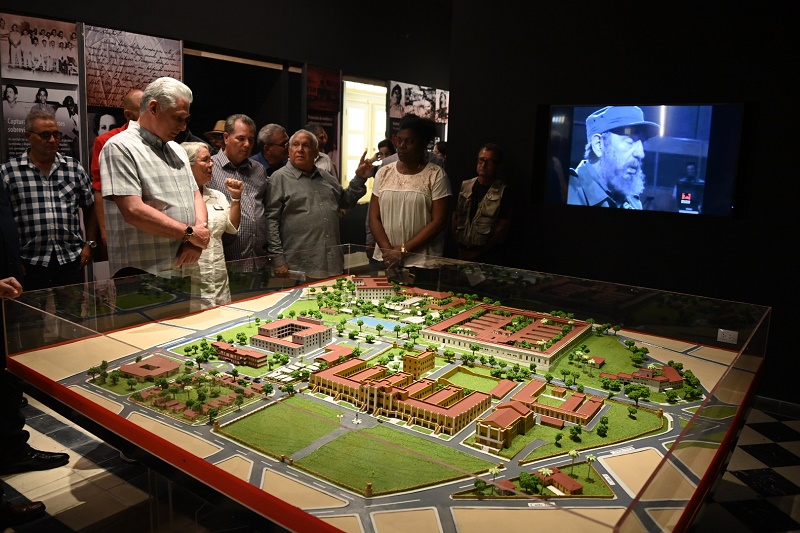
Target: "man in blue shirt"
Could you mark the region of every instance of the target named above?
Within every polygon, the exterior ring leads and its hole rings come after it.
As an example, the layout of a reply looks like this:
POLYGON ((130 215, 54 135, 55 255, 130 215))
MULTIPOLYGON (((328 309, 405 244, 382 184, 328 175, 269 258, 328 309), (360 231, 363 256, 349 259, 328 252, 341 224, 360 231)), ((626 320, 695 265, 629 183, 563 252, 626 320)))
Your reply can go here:
POLYGON ((261 128, 258 133, 257 139, 261 149, 259 153, 249 158, 260 163, 264 168, 268 177, 285 165, 288 159, 288 151, 289 137, 285 127, 272 123, 261 128))

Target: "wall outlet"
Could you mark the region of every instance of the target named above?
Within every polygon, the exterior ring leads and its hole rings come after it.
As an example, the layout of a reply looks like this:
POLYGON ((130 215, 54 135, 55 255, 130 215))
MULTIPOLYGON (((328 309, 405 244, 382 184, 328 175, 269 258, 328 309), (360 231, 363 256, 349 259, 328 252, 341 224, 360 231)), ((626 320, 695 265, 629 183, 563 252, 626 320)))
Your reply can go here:
POLYGON ((721 329, 718 330, 717 341, 735 344, 738 342, 738 332, 731 330, 721 329))

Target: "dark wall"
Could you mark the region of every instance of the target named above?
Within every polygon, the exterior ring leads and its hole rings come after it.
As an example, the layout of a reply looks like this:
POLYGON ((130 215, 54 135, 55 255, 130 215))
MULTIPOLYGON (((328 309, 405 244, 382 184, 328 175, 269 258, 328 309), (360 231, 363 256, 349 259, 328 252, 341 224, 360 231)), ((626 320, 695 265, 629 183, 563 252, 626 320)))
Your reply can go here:
MULTIPOLYGON (((747 7, 719 2, 628 3, 600 4, 585 2, 522 3, 517 1, 469 2, 434 0, 394 17, 365 0, 349 2, 255 3, 247 10, 216 4, 212 10, 184 4, 142 1, 122 13, 97 0, 67 4, 50 0, 26 4, 24 12, 178 39, 252 56, 341 68, 345 75, 398 80, 450 89, 452 96, 449 131, 448 171, 455 184, 474 175, 478 146, 490 140, 506 147, 508 175, 520 202, 513 237, 517 267, 772 306, 773 314, 764 395, 796 402, 790 379, 800 368, 792 343, 798 286, 794 258, 797 239, 794 194, 799 173, 792 162, 796 142, 791 130, 796 128, 794 67, 791 62, 799 48, 792 3, 751 3, 747 7), (547 141, 546 106, 551 104, 640 103, 745 103, 747 107, 737 194, 737 214, 729 220, 600 210, 564 210, 543 203, 545 175, 542 153, 547 141), (532 234, 584 236, 579 245, 524 249, 532 234)), ((248 80, 232 79, 231 91, 248 90, 248 80)))
MULTIPOLYGON (((222 51, 237 52, 262 59, 267 58, 339 68, 349 75, 381 79, 393 79, 448 89, 449 73, 446 67, 450 46, 450 0, 427 0, 422 7, 410 7, 397 20, 408 20, 407 24, 395 23, 385 8, 369 0, 288 2, 284 1, 211 3, 171 2, 144 0, 118 7, 101 0, 83 0, 79 2, 44 0, 22 4, 2 0, 2 10, 60 19, 197 43, 222 51)), ((230 80, 234 86, 247 86, 247 80, 230 80)))
POLYGON ((746 12, 731 13, 729 4, 723 21, 715 1, 706 7, 680 2, 664 8, 624 2, 599 6, 585 2, 538 3, 529 16, 520 16, 518 2, 502 0, 491 3, 453 2, 453 45, 450 86, 452 95, 448 153, 449 172, 454 178, 475 176, 474 161, 479 145, 491 140, 507 148, 509 176, 526 205, 517 220, 514 243, 518 250, 536 234, 583 236, 579 244, 530 249, 518 265, 530 269, 772 306, 773 310, 766 375, 760 389, 768 397, 797 401, 793 387, 781 387, 800 367, 793 349, 798 285, 796 278, 796 197, 798 170, 791 161, 796 150, 796 88, 794 69, 785 62, 799 50, 793 12, 788 4, 752 4, 746 12), (542 155, 548 139, 547 104, 591 104, 600 103, 746 103, 746 115, 737 193, 737 212, 732 220, 547 206, 543 200, 546 175, 542 155))
POLYGON ((194 134, 201 136, 212 129, 218 120, 223 120, 232 114, 243 113, 251 117, 259 128, 269 123, 279 123, 292 132, 302 127, 301 106, 301 96, 302 74, 280 70, 191 55, 184 55, 184 82, 192 89, 194 98, 191 108, 191 119, 190 128, 194 134), (246 85, 240 83, 232 84, 230 80, 246 80, 246 85))

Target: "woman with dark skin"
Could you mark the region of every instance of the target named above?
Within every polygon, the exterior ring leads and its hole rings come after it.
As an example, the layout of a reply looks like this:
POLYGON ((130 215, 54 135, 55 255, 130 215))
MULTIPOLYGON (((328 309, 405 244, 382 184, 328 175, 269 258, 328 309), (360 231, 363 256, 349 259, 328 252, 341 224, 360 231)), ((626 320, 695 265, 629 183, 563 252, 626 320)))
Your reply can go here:
POLYGON ((374 254, 375 259, 384 261, 388 268, 403 266, 419 268, 430 268, 426 256, 440 257, 443 253, 443 231, 447 218, 449 197, 451 193, 449 181, 443 169, 427 161, 427 146, 436 134, 435 124, 432 120, 406 115, 401 121, 394 141, 399 161, 382 166, 376 175, 369 211, 370 230, 377 244, 374 254))

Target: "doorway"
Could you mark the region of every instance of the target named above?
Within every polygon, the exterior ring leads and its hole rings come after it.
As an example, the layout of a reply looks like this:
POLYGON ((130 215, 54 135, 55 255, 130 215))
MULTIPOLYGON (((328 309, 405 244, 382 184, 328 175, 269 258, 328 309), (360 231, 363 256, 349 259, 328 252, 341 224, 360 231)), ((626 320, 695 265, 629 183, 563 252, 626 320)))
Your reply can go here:
MULTIPOLYGON (((367 158, 372 158, 377 151, 377 144, 386 137, 386 123, 387 115, 386 106, 387 90, 385 85, 376 85, 360 81, 344 80, 344 108, 342 126, 342 134, 341 167, 343 171, 341 175, 342 185, 346 187, 354 175, 363 153, 367 149, 367 158)), ((367 193, 360 199, 358 203, 367 203, 371 195, 373 178, 367 181, 367 193)))

